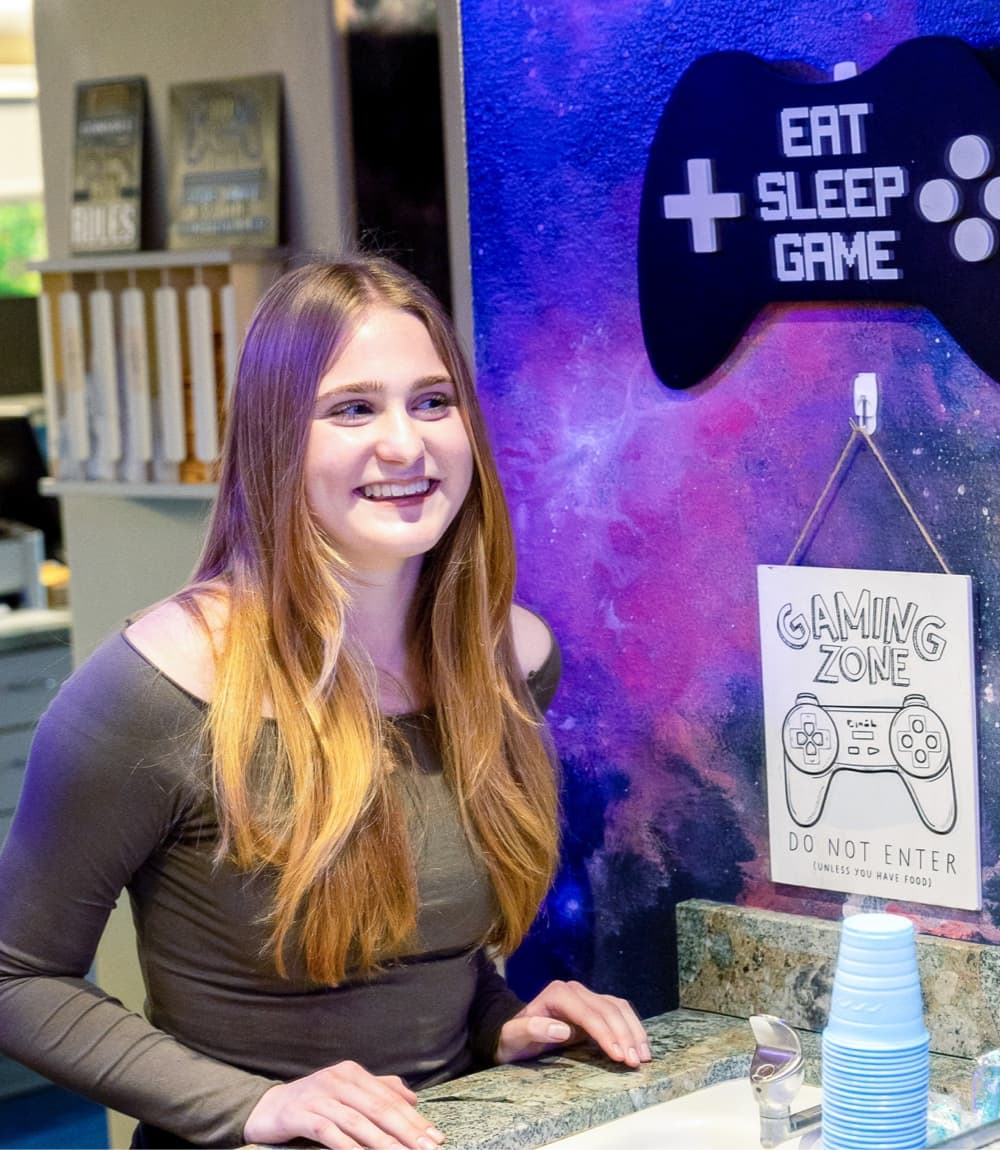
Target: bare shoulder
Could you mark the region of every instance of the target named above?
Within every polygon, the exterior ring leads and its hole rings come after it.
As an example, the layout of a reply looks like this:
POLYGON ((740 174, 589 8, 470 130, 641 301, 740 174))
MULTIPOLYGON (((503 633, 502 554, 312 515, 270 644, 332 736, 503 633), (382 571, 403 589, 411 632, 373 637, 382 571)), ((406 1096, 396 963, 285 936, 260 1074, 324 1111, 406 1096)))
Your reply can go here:
POLYGON ((203 604, 210 631, 206 630, 193 615, 173 598, 156 604, 131 623, 125 630, 125 637, 143 656, 167 677, 192 694, 206 700, 211 699, 214 688, 214 638, 220 636, 225 624, 225 605, 221 600, 207 599, 203 604))
POLYGON ((530 673, 536 671, 544 664, 552 649, 553 643, 552 635, 547 625, 539 615, 517 604, 513 604, 511 610, 511 625, 515 652, 522 672, 525 677, 530 673))

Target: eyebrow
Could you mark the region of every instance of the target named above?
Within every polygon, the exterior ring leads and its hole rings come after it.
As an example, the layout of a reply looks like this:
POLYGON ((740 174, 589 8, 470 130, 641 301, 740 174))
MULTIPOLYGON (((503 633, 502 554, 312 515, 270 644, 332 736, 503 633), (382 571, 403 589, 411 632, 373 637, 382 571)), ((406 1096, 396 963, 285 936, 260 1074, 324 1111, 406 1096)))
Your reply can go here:
MULTIPOLYGON (((372 381, 359 381, 338 385, 318 395, 315 400, 314 407, 318 407, 343 396, 361 396, 385 392, 385 385, 380 381, 372 381)), ((437 374, 416 379, 409 389, 409 394, 434 386, 455 386, 453 379, 448 374, 437 374)))

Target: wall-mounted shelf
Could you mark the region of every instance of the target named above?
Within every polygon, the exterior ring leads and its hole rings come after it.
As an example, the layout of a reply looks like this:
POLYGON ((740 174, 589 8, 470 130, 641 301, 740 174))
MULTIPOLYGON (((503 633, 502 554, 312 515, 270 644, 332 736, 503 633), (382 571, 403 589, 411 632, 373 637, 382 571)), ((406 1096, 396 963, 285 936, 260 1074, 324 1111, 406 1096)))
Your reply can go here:
POLYGON ((40 488, 42 494, 50 496, 88 496, 152 500, 213 500, 217 491, 217 485, 213 483, 132 482, 89 480, 63 480, 52 478, 41 479, 40 488))
POLYGON ((46 274, 66 274, 108 271, 151 270, 240 264, 279 263, 288 255, 284 249, 242 247, 226 249, 160 251, 145 251, 132 253, 90 254, 55 260, 34 261, 27 264, 31 270, 46 274))
POLYGON ((286 258, 284 248, 229 248, 88 255, 36 262, 31 266, 43 275, 38 315, 51 475, 60 483, 75 484, 52 493, 84 495, 87 484, 100 484, 129 499, 209 499, 223 437, 225 410, 236 371, 240 342, 258 300, 281 271, 286 258))

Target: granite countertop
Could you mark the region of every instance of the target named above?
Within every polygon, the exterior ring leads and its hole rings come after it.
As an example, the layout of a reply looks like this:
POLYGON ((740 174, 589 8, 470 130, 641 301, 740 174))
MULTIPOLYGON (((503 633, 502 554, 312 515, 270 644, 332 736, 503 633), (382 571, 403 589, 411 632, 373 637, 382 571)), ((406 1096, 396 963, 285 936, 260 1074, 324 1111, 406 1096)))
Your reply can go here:
MULTIPOLYGON (((747 1076, 754 1044, 747 1018, 754 1013, 775 1013, 798 1031, 806 1061, 806 1081, 819 1084, 821 1032, 827 1020, 840 925, 810 917, 692 899, 676 907, 681 1008, 646 1021, 653 1061, 635 1071, 613 1064, 593 1046, 582 1046, 532 1062, 494 1068, 419 1092, 419 1111, 446 1133, 446 1150, 529 1150, 729 1078, 747 1076)), ((931 1089, 967 1114, 972 1111, 971 1084, 975 1058, 985 1051, 1000 1048, 1000 947, 920 935, 917 948, 931 1050, 931 1089)))
POLYGON ((446 1134, 446 1146, 460 1150, 529 1150, 712 1083, 748 1072, 752 1043, 748 1025, 739 1019, 680 1009, 646 1021, 653 1061, 635 1070, 617 1066, 590 1044, 531 1062, 498 1067, 420 1091, 418 1109, 446 1134))
MULTIPOLYGON (((493 1068, 423 1090, 419 1094, 419 1112, 445 1132, 448 1150, 529 1150, 641 1109, 723 1080, 748 1074, 753 1042, 748 1023, 743 1019, 691 1009, 679 1009, 646 1021, 653 1060, 637 1070, 618 1067, 591 1046, 583 1046, 531 1062, 493 1068)), ((968 1108, 972 1064, 967 1059, 932 1054, 932 1088, 968 1108)), ((808 1081, 819 1082, 819 1035, 806 1031, 801 1032, 808 1081)))

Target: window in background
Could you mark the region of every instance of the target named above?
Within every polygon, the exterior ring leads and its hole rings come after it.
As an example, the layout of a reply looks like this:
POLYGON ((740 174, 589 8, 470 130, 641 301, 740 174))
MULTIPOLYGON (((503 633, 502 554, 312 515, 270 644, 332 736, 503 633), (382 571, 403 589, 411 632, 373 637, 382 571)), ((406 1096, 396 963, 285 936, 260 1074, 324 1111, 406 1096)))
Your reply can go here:
MULTIPOLYGON (((40 291, 40 275, 26 269, 27 262, 42 259, 45 255, 45 235, 43 206, 40 200, 36 202, 0 202, 0 296, 14 296, 37 295, 40 291)), ((0 140, 4 137, 0 128, 0 140)))
POLYGON ((38 393, 42 389, 35 296, 41 291, 40 276, 26 268, 27 262, 44 258, 46 252, 42 182, 41 154, 35 70, 32 62, 7 63, 7 58, 31 52, 30 9, 15 7, 11 0, 0 0, 0 53, 0 104, 0 345, 3 349, 3 361, 0 365, 0 396, 38 393), (14 35, 14 28, 21 28, 21 35, 14 35))
POLYGON ((45 244, 41 148, 37 101, 37 87, 32 36, 30 0, 0 0, 0 295, 37 295, 40 289, 39 277, 25 268, 26 262, 45 257, 45 244))

